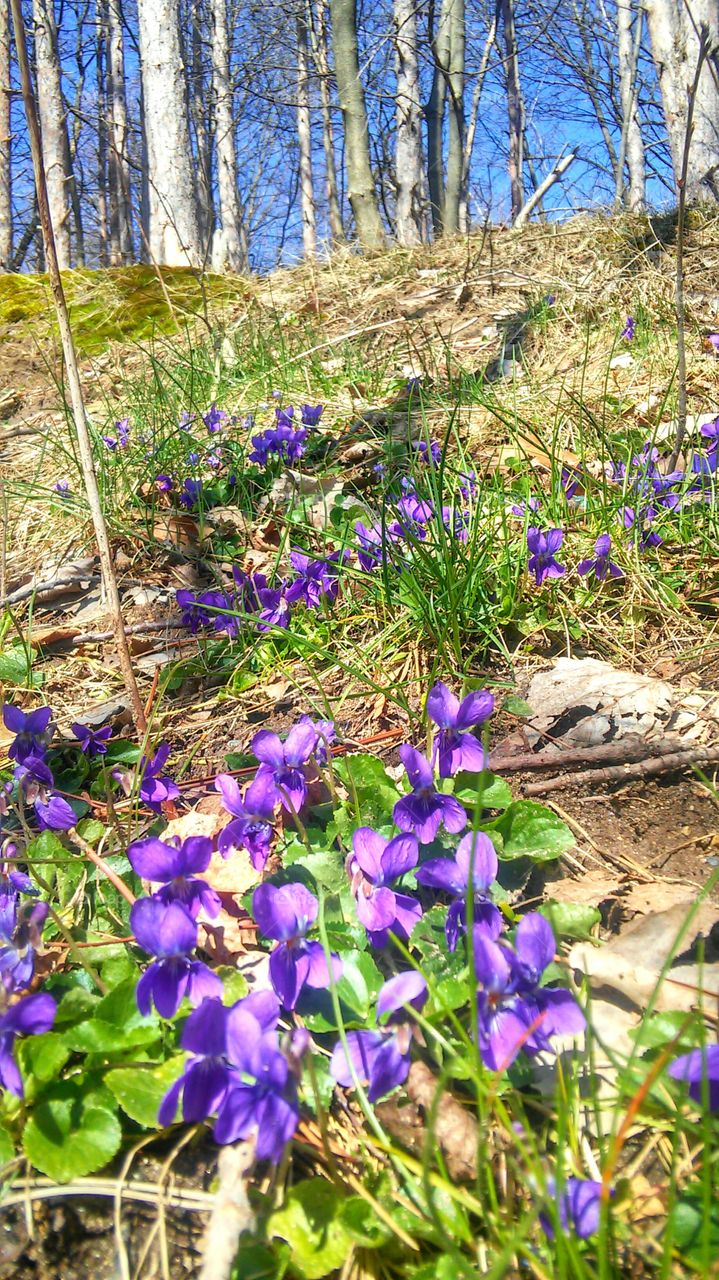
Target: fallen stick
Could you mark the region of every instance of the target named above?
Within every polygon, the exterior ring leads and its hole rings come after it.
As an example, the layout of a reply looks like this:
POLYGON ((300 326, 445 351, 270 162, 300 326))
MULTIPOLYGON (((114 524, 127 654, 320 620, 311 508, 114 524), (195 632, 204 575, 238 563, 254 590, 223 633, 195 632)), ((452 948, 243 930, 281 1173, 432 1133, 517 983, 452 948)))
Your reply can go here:
POLYGON ((75 587, 81 586, 95 579, 96 575, 93 571, 97 563, 97 557, 92 557, 86 561, 70 565, 64 570, 59 570, 55 577, 44 582, 36 584, 28 584, 11 592, 0 601, 0 607, 20 603, 33 596, 40 597, 52 591, 63 593, 75 587))
POLYGON ((531 782, 523 785, 522 790, 525 795, 540 795, 566 788, 600 784, 630 782, 661 774, 679 771, 695 765, 704 766, 719 765, 719 746, 712 748, 698 748, 651 757, 637 762, 563 775, 541 782, 531 782))
POLYGON ((680 752, 691 749, 682 747, 680 738, 666 738, 651 744, 636 735, 591 747, 551 751, 529 752, 506 756, 490 754, 490 768, 493 773, 553 770, 576 765, 587 765, 592 769, 597 762, 625 762, 650 759, 680 752))

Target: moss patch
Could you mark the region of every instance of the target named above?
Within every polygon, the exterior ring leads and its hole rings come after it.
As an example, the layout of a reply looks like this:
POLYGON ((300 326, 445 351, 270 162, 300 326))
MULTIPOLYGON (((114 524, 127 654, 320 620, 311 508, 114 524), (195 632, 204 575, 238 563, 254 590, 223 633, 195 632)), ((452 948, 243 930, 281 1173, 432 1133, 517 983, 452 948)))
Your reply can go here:
MULTIPOLYGON (((183 268, 161 268, 162 284, 155 269, 146 265, 104 270, 73 270, 62 274, 78 354, 85 356, 100 354, 113 341, 146 341, 157 333, 172 333, 206 310, 211 321, 216 321, 219 312, 252 295, 252 285, 246 280, 235 277, 206 274, 183 268)), ((58 332, 48 275, 0 275, 0 337, 43 339, 58 332)))

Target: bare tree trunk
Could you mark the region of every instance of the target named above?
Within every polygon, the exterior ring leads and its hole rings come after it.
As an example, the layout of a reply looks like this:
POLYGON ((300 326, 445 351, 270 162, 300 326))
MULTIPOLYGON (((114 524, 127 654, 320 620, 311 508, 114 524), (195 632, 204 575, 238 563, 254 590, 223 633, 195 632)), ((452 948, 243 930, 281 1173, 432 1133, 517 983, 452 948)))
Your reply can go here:
POLYGON ((363 248, 371 250, 383 247, 385 243, 385 234, 379 211, 369 154, 368 125, 364 94, 360 78, 356 23, 355 0, 331 0, 332 36, 336 79, 344 126, 346 162, 350 202, 360 243, 363 248))
MULTIPOLYGON (((701 30, 705 29, 715 50, 719 39, 719 6, 716 0, 691 0, 691 6, 683 0, 644 0, 653 58, 661 90, 664 114, 670 145, 675 181, 681 178, 688 113, 688 95, 694 81, 699 57, 701 30)), ((692 136, 689 143, 686 192, 688 201, 719 200, 719 90, 716 70, 710 57, 705 63, 698 79, 694 103, 692 136)))
POLYGON ((462 186, 465 128, 464 103, 465 45, 466 41, 464 0, 450 0, 449 26, 450 44, 448 75, 448 149, 443 218, 444 233, 457 233, 460 229, 460 209, 464 201, 462 186))
POLYGON ((214 116, 219 206, 219 224, 215 229, 213 240, 212 261, 213 270, 222 272, 227 269, 240 273, 248 269, 247 241, 243 221, 243 213, 239 194, 234 125, 233 96, 230 74, 230 50, 226 0, 212 0, 212 49, 214 116))
POLYGON ((195 175, 190 143, 185 77, 181 54, 177 4, 170 0, 138 0, 138 19, 142 75, 145 134, 146 138, 149 206, 149 251, 158 264, 199 266, 203 260, 195 190, 195 175))
MULTIPOLYGON (((339 199, 330 96, 330 73, 325 0, 319 0, 317 7, 316 20, 310 28, 312 40, 312 52, 319 80, 323 146, 325 162, 325 180, 330 232, 333 243, 342 243, 345 238, 339 199)), ((309 11, 312 16, 311 4, 309 11)))
POLYGON ((109 142, 108 153, 109 200, 110 208, 110 262, 114 267, 132 262, 134 254, 133 249, 131 187, 129 156, 129 137, 122 22, 121 0, 107 0, 108 30, 106 52, 108 123, 109 142))
POLYGON ((415 0, 394 0, 393 11, 396 64, 396 139, 395 149, 396 203, 395 219, 398 242, 404 246, 422 243, 422 197, 423 175, 421 126, 422 114, 420 97, 416 7, 415 0))
POLYGON ((434 237, 439 237, 443 231, 444 197, 443 135, 448 73, 450 57, 450 33, 449 10, 452 0, 442 0, 436 37, 432 37, 431 42, 434 63, 431 89, 425 112, 427 134, 428 178, 431 217, 434 237))
POLYGON ((195 166, 197 202, 201 242, 203 247, 203 259, 212 238, 214 223, 214 213, 212 193, 212 149, 210 123, 208 117, 208 103, 202 37, 206 24, 203 9, 203 0, 192 0, 191 13, 191 29, 192 71, 190 83, 190 106, 192 121, 194 126, 197 161, 195 166))
POLYGON ((52 224, 60 269, 67 269, 71 263, 67 176, 68 144, 54 11, 54 0, 33 0, 33 16, 35 28, 35 55, 38 99, 44 160, 52 224))
POLYGON ((502 0, 501 9, 505 49, 505 64, 509 133, 509 160, 508 164, 510 183, 511 217, 512 223, 524 205, 524 183, 523 178, 524 156, 524 114, 520 83, 519 66, 514 18, 514 0, 502 0))
POLYGON ((616 189, 619 204, 624 200, 624 168, 625 162, 629 181, 626 197, 629 209, 638 210, 644 208, 646 181, 644 147, 637 108, 636 81, 638 57, 643 19, 643 11, 634 12, 632 0, 617 0, 617 18, 618 60, 623 120, 616 189), (638 25, 633 32, 634 23, 638 25))
POLYGON ((11 196, 11 141, 10 118, 11 87, 10 66, 10 33, 8 0, 0 0, 0 272, 10 270, 12 258, 12 240, 13 236, 11 196))
POLYGON ((297 127, 299 147, 299 167, 301 208, 304 255, 306 259, 314 259, 317 253, 316 218, 314 195, 312 163, 312 151, 307 30, 304 14, 300 11, 296 17, 297 49, 297 127))
POLYGON ((460 229, 464 234, 470 230, 470 220, 468 198, 469 176, 480 103, 491 52, 496 36, 497 20, 495 14, 491 21, 473 92, 469 119, 465 133, 462 181, 462 204, 460 208, 460 229))
POLYGON ((107 9, 104 0, 99 0, 95 7, 96 88, 97 106, 97 217, 98 239, 98 259, 101 269, 108 266, 108 224, 107 207, 108 173, 106 74, 107 46, 107 9))

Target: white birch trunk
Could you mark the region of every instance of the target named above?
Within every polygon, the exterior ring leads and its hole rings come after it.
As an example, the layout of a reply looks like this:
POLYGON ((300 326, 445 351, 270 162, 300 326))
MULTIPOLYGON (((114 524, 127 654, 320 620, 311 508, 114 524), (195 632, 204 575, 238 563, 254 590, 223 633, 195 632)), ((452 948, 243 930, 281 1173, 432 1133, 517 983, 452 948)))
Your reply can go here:
POLYGON ((309 73, 306 23, 303 15, 299 13, 296 21, 297 43, 297 125, 299 149, 299 176, 304 255, 306 259, 314 259, 317 253, 316 218, 313 181, 311 127, 309 87, 309 73))
POLYGON ((443 223, 444 232, 450 234, 460 232, 460 210, 463 203, 462 185, 465 129, 464 101, 465 51, 466 36, 464 0, 450 0, 449 30, 450 38, 448 85, 448 146, 443 223))
POLYGON ((9 270, 12 256, 11 167, 10 127, 10 33, 8 0, 0 0, 0 272, 9 270))
POLYGON ((110 261, 112 266, 127 264, 133 261, 133 244, 131 210, 131 187, 129 157, 129 137, 121 6, 119 0, 107 0, 106 97, 108 112, 108 175, 109 197, 110 261))
POLYGON ((360 243, 364 249, 377 249, 384 246, 385 236, 379 210, 369 155, 368 126, 364 93, 360 78, 357 38, 355 0, 331 0, 332 36, 336 79, 344 126, 346 162, 350 202, 360 243))
POLYGON ((35 31, 35 53, 38 103, 50 213, 60 269, 67 269, 71 263, 70 250, 69 211, 66 171, 68 145, 54 11, 54 0, 33 0, 33 15, 35 31))
MULTIPOLYGON (((659 81, 675 179, 679 179, 682 171, 688 115, 688 97, 696 75, 700 47, 699 32, 705 27, 715 50, 719 40, 719 3, 715 0, 657 0, 644 0, 654 62, 659 81)), ((688 201, 719 200, 719 91, 716 74, 709 58, 705 61, 698 82, 694 105, 692 136, 689 145, 686 191, 688 201)))
MULTIPOLYGON (((312 52, 319 80, 323 147, 325 163, 325 182, 329 224, 332 242, 336 244, 342 243, 345 238, 339 199, 330 95, 330 71, 325 0, 319 0, 316 15, 316 26, 312 26, 312 52)), ((309 9, 310 15, 312 11, 311 5, 309 9)))
POLYGON ((219 223, 213 236, 212 262, 213 270, 220 272, 228 269, 240 273, 248 269, 247 245, 243 222, 243 214, 238 187, 232 83, 230 76, 230 52, 226 0, 212 0, 212 67, 215 110, 214 118, 219 206, 219 223))
MULTIPOLYGON (((644 208, 646 179, 644 148, 637 107, 636 92, 636 82, 638 42, 641 31, 633 31, 634 23, 643 24, 643 13, 641 8, 635 13, 632 0, 617 0, 618 63, 623 122, 622 129, 623 152, 629 180, 626 201, 630 209, 637 210, 644 208)), ((624 190, 624 173, 620 170, 617 176, 617 192, 624 190)))
POLYGON ((422 117, 420 97, 416 7, 415 0, 394 0, 393 11, 396 64, 396 140, 395 159, 396 181, 396 230, 399 243, 408 246, 421 243, 423 174, 421 124, 422 117))
POLYGON ((200 266, 202 256, 188 118, 185 75, 181 54, 177 4, 170 0, 138 0, 138 20, 143 89, 144 115, 148 173, 149 251, 156 263, 173 266, 200 266))

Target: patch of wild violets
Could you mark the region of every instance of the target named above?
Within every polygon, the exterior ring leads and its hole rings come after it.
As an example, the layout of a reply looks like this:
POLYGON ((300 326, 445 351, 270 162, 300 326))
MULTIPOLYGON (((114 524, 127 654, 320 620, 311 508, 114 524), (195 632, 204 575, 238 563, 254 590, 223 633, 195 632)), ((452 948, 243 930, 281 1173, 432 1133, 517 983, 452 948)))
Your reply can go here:
MULTIPOLYGON (((523 827, 542 813, 551 835, 535 837, 536 857, 552 857, 572 839, 546 809, 511 799, 488 773, 484 736, 495 707, 492 693, 477 689, 460 698, 440 681, 427 693, 426 710, 433 731, 429 753, 408 742, 398 752, 406 777, 399 788, 372 756, 349 754, 330 762, 336 735, 333 723, 302 718, 285 738, 263 729, 251 740, 257 771, 243 786, 228 772, 214 781, 228 819, 218 837, 164 835, 165 816, 181 801, 164 743, 126 769, 113 762, 123 754, 108 732, 75 723, 71 739, 59 740, 49 707, 26 712, 8 703, 2 715, 12 738, 2 794, 2 869, 0 873, 0 1068, 2 1133, 40 1170, 61 1180, 106 1164, 122 1139, 117 1114, 148 1127, 207 1123, 220 1144, 253 1139, 257 1161, 277 1165, 288 1156, 302 1115, 318 1104, 309 1081, 325 1080, 324 1106, 343 1108, 355 1093, 365 1109, 408 1087, 413 1062, 421 1062, 439 1081, 449 1066, 457 1091, 469 1090, 466 1076, 451 1067, 475 1059, 479 1086, 506 1099, 531 1087, 533 1060, 551 1061, 560 1043, 569 1070, 587 1029, 587 1017, 558 960, 557 938, 544 913, 510 906, 503 883, 523 827), (125 878, 132 904, 116 893, 104 910, 110 938, 130 934, 132 942, 98 946, 93 962, 79 963, 61 865, 80 861, 92 825, 55 779, 85 761, 118 807, 138 802, 147 816, 145 834, 128 845, 125 878), (224 903, 212 884, 212 857, 249 859, 259 878, 246 903, 269 961, 249 993, 239 974, 213 960, 212 937, 224 903), (444 978, 452 981, 451 1017, 439 993, 444 978), (69 1097, 78 1105, 73 1128, 61 1121, 69 1097), (283 870, 267 875, 271 853, 279 854, 283 870), (53 1122, 61 1137, 46 1140, 53 1122)), ((581 1241, 596 1234, 613 1188, 584 1174, 578 1161, 554 1165, 552 1125, 536 1113, 534 1141, 543 1152, 543 1184, 530 1180, 537 1219, 550 1241, 559 1227, 581 1241)), ((698 1107, 719 1107, 719 1054, 711 1043, 676 1056, 665 1073, 698 1107)), ((101 877, 91 893, 108 889, 101 877)))

